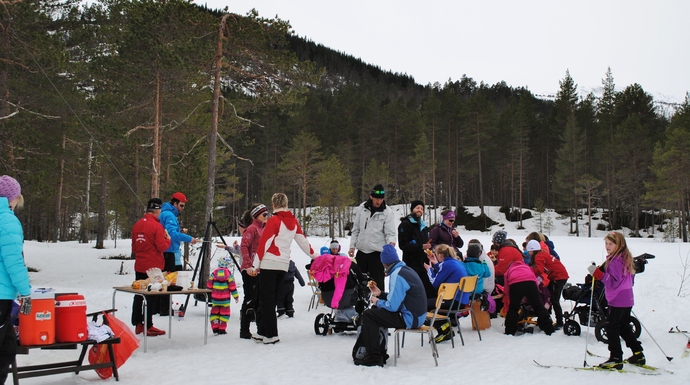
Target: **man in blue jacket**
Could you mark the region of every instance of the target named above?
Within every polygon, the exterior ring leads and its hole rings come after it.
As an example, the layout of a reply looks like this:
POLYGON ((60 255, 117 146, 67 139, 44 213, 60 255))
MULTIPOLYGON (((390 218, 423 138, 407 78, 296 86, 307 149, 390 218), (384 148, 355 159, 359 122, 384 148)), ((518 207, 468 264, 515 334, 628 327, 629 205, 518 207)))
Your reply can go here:
POLYGON ((389 276, 389 293, 383 293, 374 283, 370 287, 372 296, 371 301, 375 306, 362 313, 361 338, 367 353, 363 359, 355 359, 354 363, 358 365, 371 366, 384 366, 387 356, 381 349, 379 338, 379 328, 416 328, 423 324, 426 319, 426 296, 423 284, 417 273, 400 260, 394 246, 386 243, 381 253, 381 261, 384 267, 385 274, 389 276))
MULTIPOLYGON (((168 233, 171 240, 171 245, 164 253, 165 264, 164 271, 170 272, 184 270, 180 248, 181 242, 187 242, 193 244, 197 243, 198 239, 194 238, 186 233, 186 229, 181 229, 178 220, 178 218, 185 207, 187 203, 187 198, 182 192, 177 192, 172 195, 171 201, 163 203, 159 217, 160 222, 168 233)), ((162 296, 159 303, 161 304, 160 316, 169 316, 169 305, 165 306, 163 305, 170 302, 167 296, 162 296)))

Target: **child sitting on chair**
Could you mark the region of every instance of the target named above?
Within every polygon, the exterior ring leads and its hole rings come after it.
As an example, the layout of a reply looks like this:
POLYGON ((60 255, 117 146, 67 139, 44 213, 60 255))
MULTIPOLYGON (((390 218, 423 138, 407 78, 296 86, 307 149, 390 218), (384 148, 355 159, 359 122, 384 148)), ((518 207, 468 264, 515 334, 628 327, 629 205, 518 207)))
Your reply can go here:
POLYGON ((227 334, 226 330, 228 321, 231 313, 230 308, 230 299, 231 295, 235 299, 235 303, 239 303, 239 297, 235 280, 233 275, 228 268, 231 262, 231 256, 224 256, 218 259, 218 268, 211 273, 207 283, 207 288, 212 290, 211 296, 212 304, 210 319, 212 330, 215 335, 220 335, 227 334))

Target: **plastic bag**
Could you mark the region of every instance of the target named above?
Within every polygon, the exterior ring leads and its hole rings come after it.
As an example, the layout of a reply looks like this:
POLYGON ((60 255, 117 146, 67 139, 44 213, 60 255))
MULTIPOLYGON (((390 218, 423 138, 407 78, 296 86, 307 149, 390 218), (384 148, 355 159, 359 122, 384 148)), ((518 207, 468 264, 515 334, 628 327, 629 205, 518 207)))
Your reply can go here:
MULTIPOLYGON (((116 337, 120 337, 121 341, 119 344, 113 344, 115 359, 117 368, 120 368, 140 345, 140 341, 136 337, 133 331, 122 321, 117 318, 111 313, 104 313, 104 323, 110 327, 116 337)), ((89 362, 93 364, 110 362, 107 344, 96 344, 89 351, 89 362)), ((109 378, 113 375, 112 368, 100 368, 95 370, 100 378, 105 379, 109 378)))

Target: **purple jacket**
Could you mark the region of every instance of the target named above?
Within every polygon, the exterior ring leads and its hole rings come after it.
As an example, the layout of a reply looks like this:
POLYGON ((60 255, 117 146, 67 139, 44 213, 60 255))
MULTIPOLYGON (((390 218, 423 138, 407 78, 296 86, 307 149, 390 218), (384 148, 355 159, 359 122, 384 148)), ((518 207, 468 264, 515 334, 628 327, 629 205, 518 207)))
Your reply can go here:
POLYGON ((619 254, 614 256, 608 256, 605 270, 601 280, 604 284, 606 297, 609 305, 612 306, 622 308, 632 307, 634 305, 633 284, 633 279, 634 275, 629 272, 625 265, 623 257, 619 254))
POLYGON ((452 232, 453 229, 446 226, 444 222, 442 222, 437 226, 430 230, 429 237, 432 247, 441 244, 445 244, 457 248, 461 248, 464 243, 461 236, 453 237, 452 232))

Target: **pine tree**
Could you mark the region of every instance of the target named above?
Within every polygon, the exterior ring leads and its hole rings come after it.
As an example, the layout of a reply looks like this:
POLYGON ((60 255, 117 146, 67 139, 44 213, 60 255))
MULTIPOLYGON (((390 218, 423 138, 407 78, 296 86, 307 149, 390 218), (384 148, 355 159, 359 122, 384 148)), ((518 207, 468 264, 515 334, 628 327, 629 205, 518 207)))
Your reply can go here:
POLYGON ((329 238, 335 239, 335 224, 338 223, 338 236, 343 237, 344 214, 347 206, 351 205, 354 191, 352 187, 348 173, 341 165, 336 155, 332 155, 324 161, 314 183, 318 193, 317 205, 327 209, 329 238))
POLYGON ((283 156, 279 168, 283 178, 297 187, 300 199, 299 204, 302 209, 300 219, 306 215, 307 199, 308 194, 314 186, 313 184, 320 170, 322 155, 320 151, 321 144, 314 134, 307 132, 302 132, 294 138, 291 146, 283 156))
POLYGON ((575 233, 579 235, 579 231, 576 220, 577 220, 578 198, 575 190, 579 179, 583 172, 584 165, 585 143, 585 139, 576 121, 574 113, 572 113, 561 138, 563 145, 557 152, 556 170, 554 187, 560 206, 569 209, 571 213, 571 222, 570 232, 575 233))

